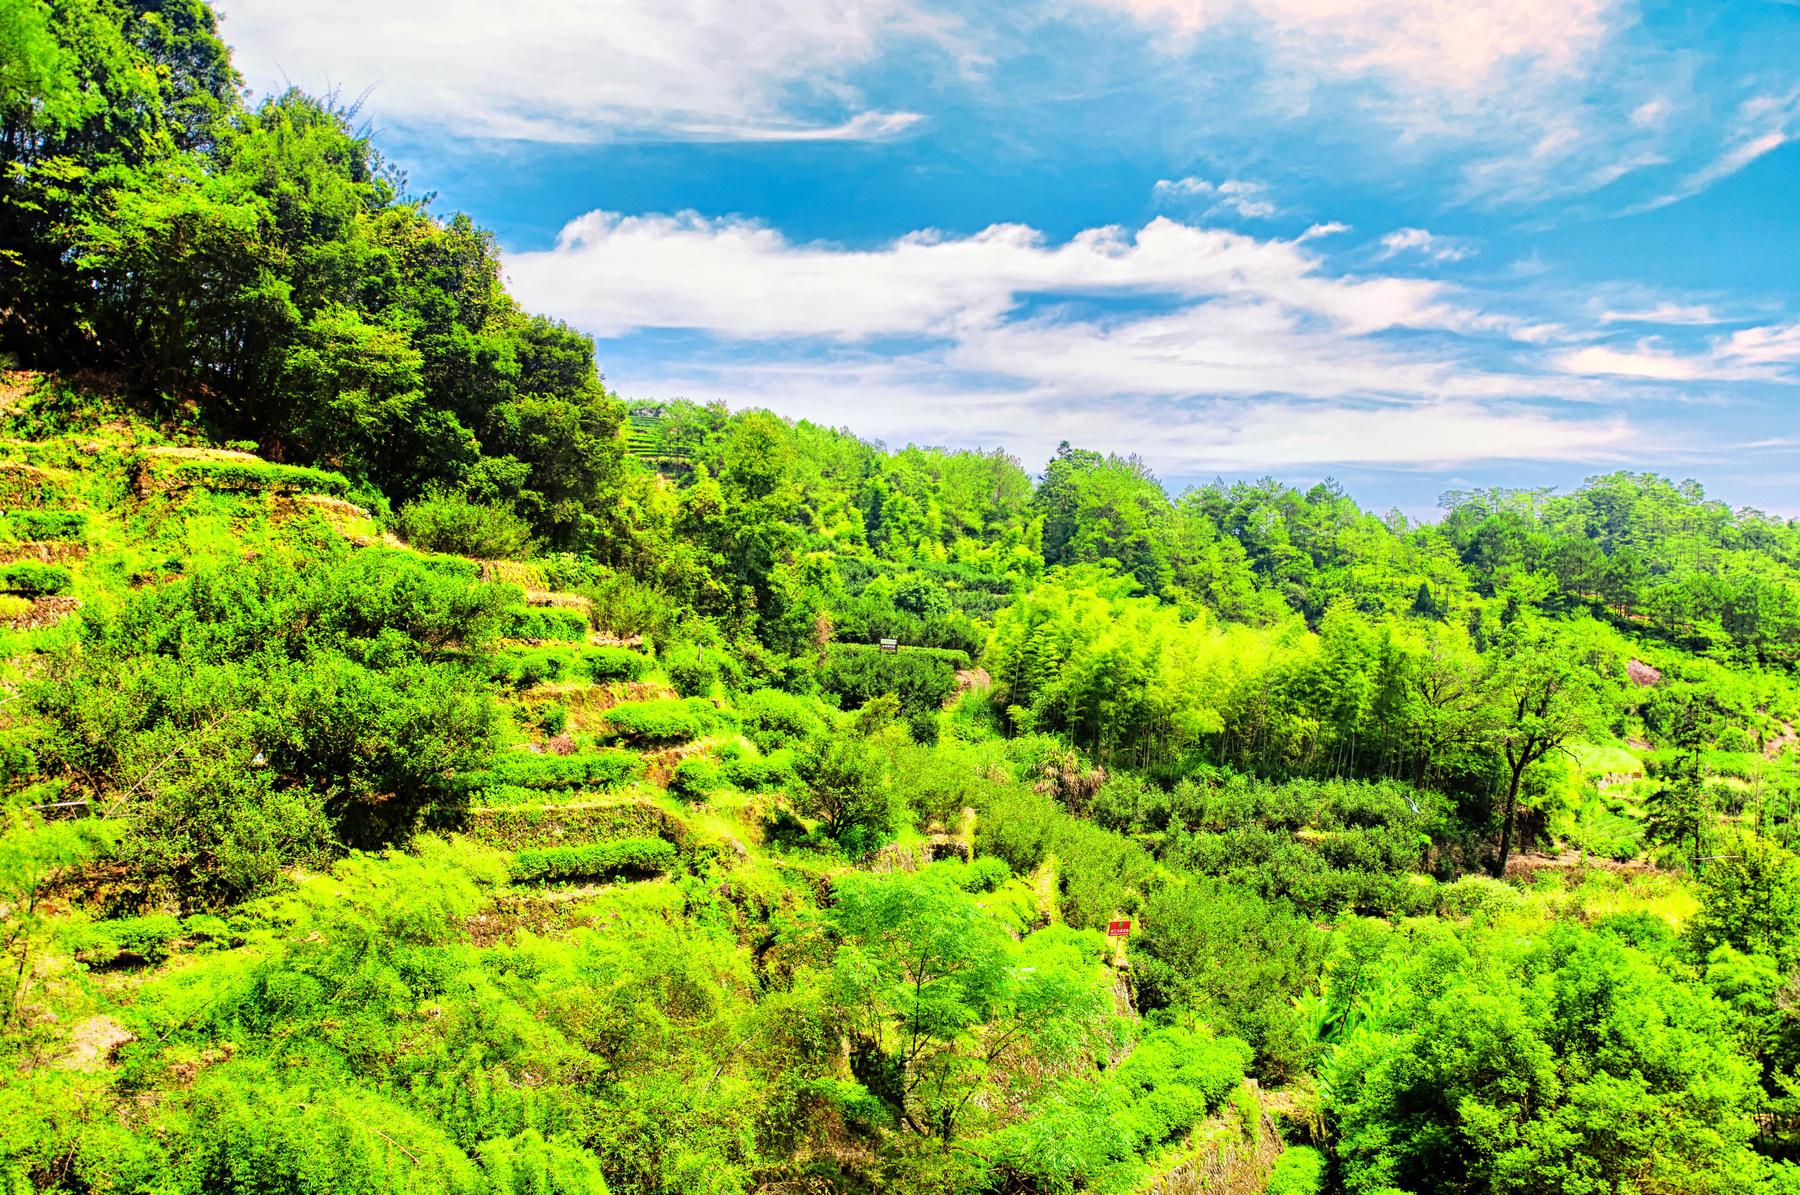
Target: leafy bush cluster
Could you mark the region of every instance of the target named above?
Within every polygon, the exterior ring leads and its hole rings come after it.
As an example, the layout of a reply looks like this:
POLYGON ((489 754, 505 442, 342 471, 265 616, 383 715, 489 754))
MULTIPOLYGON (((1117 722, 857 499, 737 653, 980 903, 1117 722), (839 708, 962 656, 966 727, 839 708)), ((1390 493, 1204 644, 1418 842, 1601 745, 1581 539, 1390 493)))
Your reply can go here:
POLYGON ((81 538, 87 525, 86 512, 55 510, 16 510, 6 513, 5 520, 13 535, 22 540, 77 540, 81 538))
POLYGON ((586 639, 589 629, 588 619, 581 612, 568 609, 514 605, 507 608, 505 632, 508 638, 534 642, 580 642, 586 639))
POLYGON ((190 460, 178 463, 165 471, 170 485, 197 486, 223 492, 300 493, 317 493, 340 497, 350 492, 350 482, 343 474, 303 466, 258 462, 190 460))
POLYGON ((604 646, 563 647, 550 646, 528 649, 507 649, 495 654, 492 675, 496 681, 518 688, 528 688, 541 683, 568 680, 578 680, 599 683, 642 680, 653 663, 646 655, 623 648, 604 646))
POLYGON ((610 738, 641 745, 685 742, 704 737, 725 724, 722 711, 701 698, 670 699, 621 702, 604 712, 605 734, 610 738))
POLYGON ((421 550, 490 559, 518 558, 531 554, 535 546, 530 524, 508 506, 477 502, 460 493, 434 488, 422 496, 401 506, 395 514, 395 529, 408 542, 421 550))
POLYGON ((80 642, 24 694, 50 731, 36 748, 42 767, 77 784, 95 808, 134 821, 121 855, 151 882, 174 884, 185 902, 238 898, 271 882, 284 863, 320 859, 340 844, 374 845, 401 840, 421 823, 455 817, 467 796, 451 777, 487 760, 496 727, 491 701, 466 662, 499 632, 505 607, 505 589, 463 579, 398 553, 357 552, 323 543, 283 542, 255 560, 228 562, 135 594, 115 611, 96 611, 81 623, 80 642))
POLYGON ((584 845, 521 851, 514 855, 510 866, 513 878, 520 882, 580 879, 609 879, 624 876, 642 877, 659 874, 672 869, 677 859, 675 847, 661 839, 622 839, 584 845))
POLYGON ((1323 1156, 1314 1148, 1307 1146, 1292 1146, 1282 1152, 1272 1168, 1265 1190, 1265 1195, 1319 1195, 1325 1188, 1325 1165, 1323 1156))
POLYGON ((497 786, 510 786, 534 790, 557 790, 571 788, 613 788, 633 783, 641 774, 643 765, 639 757, 631 752, 602 750, 582 752, 565 756, 510 751, 498 755, 488 768, 467 774, 464 780, 473 795, 497 786))
POLYGON ((1232 1038, 1209 1040, 1173 1027, 1150 1034, 1098 1084, 1078 1083, 1054 1097, 1036 1118, 998 1134, 991 1142, 996 1173, 989 1190, 1040 1189, 1122 1193, 1136 1190, 1147 1175, 1143 1157, 1186 1132, 1218 1108, 1242 1081, 1250 1050, 1232 1038))
POLYGON ((0 588, 7 592, 32 597, 65 593, 72 585, 72 576, 68 568, 58 565, 26 561, 0 566, 0 588))

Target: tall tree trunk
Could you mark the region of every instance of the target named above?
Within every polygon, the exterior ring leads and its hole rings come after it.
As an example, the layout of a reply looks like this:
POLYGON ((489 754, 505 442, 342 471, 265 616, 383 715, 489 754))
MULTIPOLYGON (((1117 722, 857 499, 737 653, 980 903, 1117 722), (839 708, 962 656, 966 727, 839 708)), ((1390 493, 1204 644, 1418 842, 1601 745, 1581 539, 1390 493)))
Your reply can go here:
POLYGON ((1492 873, 1495 879, 1503 879, 1511 850, 1517 798, 1527 757, 1522 754, 1519 760, 1511 763, 1510 781, 1504 808, 1503 830, 1496 862, 1492 873))

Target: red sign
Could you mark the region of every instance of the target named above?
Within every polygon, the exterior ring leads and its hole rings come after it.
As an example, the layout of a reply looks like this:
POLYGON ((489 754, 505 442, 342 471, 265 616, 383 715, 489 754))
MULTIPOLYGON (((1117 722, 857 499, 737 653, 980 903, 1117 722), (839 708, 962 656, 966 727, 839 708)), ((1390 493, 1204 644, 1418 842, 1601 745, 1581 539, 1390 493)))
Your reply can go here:
POLYGON ((1113 920, 1108 923, 1107 933, 1108 937, 1128 937, 1130 933, 1132 924, 1130 920, 1113 920))

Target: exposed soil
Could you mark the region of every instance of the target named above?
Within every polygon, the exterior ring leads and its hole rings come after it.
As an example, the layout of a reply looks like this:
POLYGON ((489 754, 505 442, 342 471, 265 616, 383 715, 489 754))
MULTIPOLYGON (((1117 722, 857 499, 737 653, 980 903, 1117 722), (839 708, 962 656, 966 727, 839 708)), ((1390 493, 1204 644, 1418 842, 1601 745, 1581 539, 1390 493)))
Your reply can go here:
POLYGON ((112 1055, 120 1046, 136 1039, 135 1035, 126 1030, 110 1017, 98 1015, 77 1024, 72 1031, 68 1047, 53 1065, 60 1069, 92 1072, 104 1069, 111 1063, 112 1055))

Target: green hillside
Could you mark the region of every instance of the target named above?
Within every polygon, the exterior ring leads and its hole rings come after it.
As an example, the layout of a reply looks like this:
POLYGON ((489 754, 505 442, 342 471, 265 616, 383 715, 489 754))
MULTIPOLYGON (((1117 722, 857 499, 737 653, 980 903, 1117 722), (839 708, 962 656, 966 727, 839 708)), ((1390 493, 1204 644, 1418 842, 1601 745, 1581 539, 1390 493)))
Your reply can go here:
POLYGON ((0 352, 0 627, 0 1179, 8 1192, 1244 1192, 1295 1193, 1800 1192, 1800 676, 1800 527, 1652 475, 1608 474, 1572 492, 1450 494, 1438 523, 1367 513, 1337 486, 1212 485, 1171 496, 1140 462, 1064 445, 1036 477, 1007 453, 874 445, 845 430, 680 401, 628 409, 601 381, 591 341, 512 302, 487 233, 408 196, 346 111, 294 92, 249 112, 203 3, 64 0, 3 9, 0 352))

